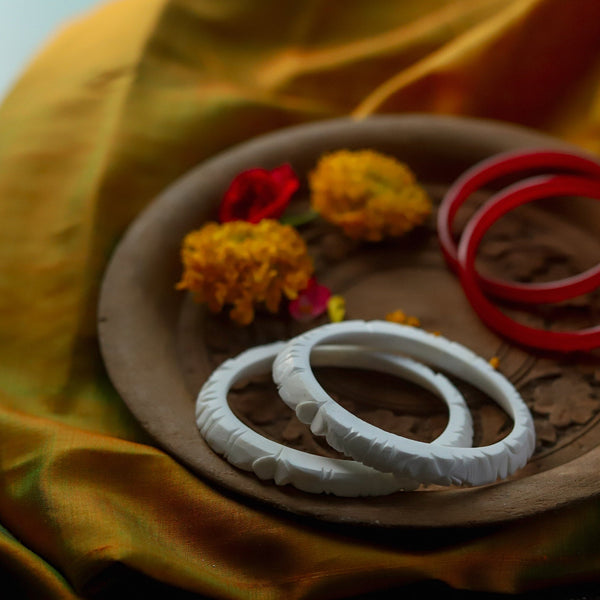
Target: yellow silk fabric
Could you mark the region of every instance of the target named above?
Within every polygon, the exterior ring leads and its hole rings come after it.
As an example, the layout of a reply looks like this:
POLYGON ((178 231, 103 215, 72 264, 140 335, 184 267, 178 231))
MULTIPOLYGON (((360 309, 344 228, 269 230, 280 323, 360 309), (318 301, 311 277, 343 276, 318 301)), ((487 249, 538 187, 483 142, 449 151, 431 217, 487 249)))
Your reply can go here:
POLYGON ((594 0, 305 0, 117 0, 59 31, 31 64, 0 109, 0 571, 19 597, 74 598, 101 595, 104 591, 168 586, 216 598, 286 599, 343 597, 435 578, 462 589, 509 592, 600 577, 600 505, 596 501, 494 530, 465 533, 386 536, 384 540, 295 519, 229 498, 186 471, 149 441, 127 410, 104 372, 95 329, 96 300, 107 259, 127 226, 161 189, 201 160, 252 136, 287 125, 338 116, 415 111, 489 117, 524 124, 559 136, 593 152, 600 152, 600 2, 594 0))

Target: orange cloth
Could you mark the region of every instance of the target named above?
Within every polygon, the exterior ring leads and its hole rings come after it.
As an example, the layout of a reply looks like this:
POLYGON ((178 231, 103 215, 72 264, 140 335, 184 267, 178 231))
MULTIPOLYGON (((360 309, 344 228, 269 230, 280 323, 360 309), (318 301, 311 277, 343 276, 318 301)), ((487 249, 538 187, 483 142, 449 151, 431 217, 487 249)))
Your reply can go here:
POLYGON ((600 505, 596 501, 499 529, 453 537, 400 535, 380 540, 333 529, 323 524, 306 525, 264 508, 252 507, 222 495, 154 447, 130 415, 104 372, 96 335, 95 310, 100 282, 109 254, 127 226, 161 189, 206 157, 260 133, 289 125, 337 116, 410 111, 489 117, 529 125, 600 153, 600 3, 596 0, 375 0, 282 2, 278 0, 117 0, 63 29, 31 64, 0 109, 0 563, 21 597, 73 599, 136 586, 145 591, 162 584, 212 597, 268 599, 334 598, 436 578, 460 589, 515 592, 545 585, 600 577, 600 505))

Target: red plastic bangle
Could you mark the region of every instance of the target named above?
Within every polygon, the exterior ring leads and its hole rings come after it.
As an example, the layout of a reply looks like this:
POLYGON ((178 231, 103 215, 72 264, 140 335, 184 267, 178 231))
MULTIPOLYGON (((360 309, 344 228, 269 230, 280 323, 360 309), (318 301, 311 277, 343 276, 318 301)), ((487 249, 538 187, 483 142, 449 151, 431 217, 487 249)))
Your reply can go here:
MULTIPOLYGON (((533 169, 558 170, 570 171, 588 176, 596 180, 600 180, 600 164, 589 158, 568 152, 549 150, 528 151, 509 152, 496 155, 477 164, 461 175, 447 192, 437 212, 437 230, 441 249, 448 264, 453 270, 457 271, 457 247, 452 235, 452 227, 454 219, 460 207, 473 192, 499 177, 533 169)), ((558 302, 591 291, 600 285, 600 265, 571 277, 555 281, 535 284, 511 282, 490 278, 477 274, 481 286, 487 294, 500 298, 526 303, 539 303, 558 302)))
POLYGON ((506 315, 493 305, 482 292, 475 269, 476 252, 487 229, 502 216, 514 208, 544 197, 574 195, 592 198, 600 200, 600 180, 596 180, 572 176, 558 176, 554 175, 532 178, 509 187, 494 196, 472 217, 464 231, 458 249, 457 261, 460 279, 467 298, 484 323, 502 336, 532 348, 562 352, 587 351, 600 347, 600 326, 574 331, 551 331, 530 327, 519 323, 506 315))

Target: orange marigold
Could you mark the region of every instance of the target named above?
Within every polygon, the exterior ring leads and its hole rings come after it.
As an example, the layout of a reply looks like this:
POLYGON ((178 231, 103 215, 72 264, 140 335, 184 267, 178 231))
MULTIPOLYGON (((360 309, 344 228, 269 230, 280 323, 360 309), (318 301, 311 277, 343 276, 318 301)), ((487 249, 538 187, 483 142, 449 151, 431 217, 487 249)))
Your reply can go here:
POLYGON ((415 327, 420 327, 421 323, 418 317, 406 315, 402 310, 398 309, 387 314, 384 320, 388 321, 415 327))
POLYGON ((432 203, 427 193, 416 181, 414 173, 404 164, 389 156, 370 150, 349 151, 341 150, 323 156, 309 176, 312 208, 325 219, 338 226, 351 238, 378 241, 385 237, 398 236, 423 223, 432 212, 432 203))
POLYGON ((200 229, 189 233, 184 239, 181 252, 184 271, 176 288, 190 290, 199 302, 204 302, 212 312, 218 312, 226 305, 231 305, 230 318, 241 326, 253 322, 256 305, 264 305, 271 312, 277 312, 283 296, 292 300, 306 287, 313 273, 313 264, 304 241, 295 229, 271 219, 264 219, 255 224, 244 221, 233 221, 221 224, 210 222, 200 229))

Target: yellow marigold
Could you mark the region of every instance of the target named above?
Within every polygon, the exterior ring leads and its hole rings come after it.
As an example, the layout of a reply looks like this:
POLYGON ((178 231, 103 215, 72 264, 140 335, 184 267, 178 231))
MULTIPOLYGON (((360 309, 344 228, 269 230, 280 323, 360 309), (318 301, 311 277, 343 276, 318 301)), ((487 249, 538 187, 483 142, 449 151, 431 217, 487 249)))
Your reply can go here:
POLYGON ((351 238, 378 241, 387 236, 399 236, 424 222, 432 212, 431 200, 424 189, 416 183, 415 175, 406 165, 389 156, 370 150, 349 151, 341 150, 323 156, 309 176, 312 208, 325 219, 338 226, 351 238))
POLYGON ((313 265, 304 241, 295 229, 270 219, 264 219, 255 224, 244 221, 233 221, 221 224, 210 222, 200 229, 189 233, 184 239, 181 252, 184 271, 176 288, 190 290, 199 302, 205 302, 211 311, 218 312, 226 305, 231 305, 230 316, 233 321, 242 325, 252 322, 256 305, 262 304, 271 312, 277 312, 283 296, 293 300, 306 287, 313 272, 313 265))

